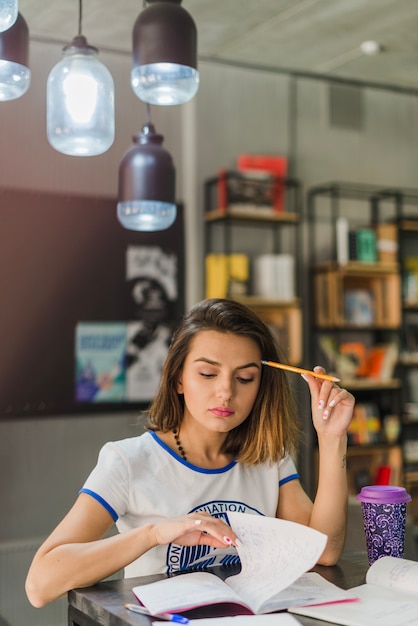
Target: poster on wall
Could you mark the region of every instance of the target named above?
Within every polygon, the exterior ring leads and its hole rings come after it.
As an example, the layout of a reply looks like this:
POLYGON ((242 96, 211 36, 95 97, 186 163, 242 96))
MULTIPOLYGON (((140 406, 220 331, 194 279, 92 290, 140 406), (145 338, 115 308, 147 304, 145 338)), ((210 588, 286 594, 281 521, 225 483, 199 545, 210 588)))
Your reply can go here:
POLYGON ((126 323, 106 323, 82 322, 76 326, 76 367, 75 398, 77 402, 120 402, 126 399, 125 385, 126 323))
POLYGON ((75 338, 75 401, 81 403, 124 402, 148 402, 153 399, 158 388, 162 370, 173 330, 173 307, 178 300, 177 277, 178 258, 176 254, 166 251, 158 246, 128 246, 126 254, 126 277, 137 320, 132 320, 107 323, 95 321, 77 323, 75 338))
POLYGON ((128 401, 145 401, 153 398, 157 390, 165 357, 173 330, 173 309, 178 298, 178 259, 176 254, 166 251, 159 246, 129 246, 126 255, 126 276, 138 321, 129 323, 127 332, 126 397, 128 401))
POLYGON ((177 205, 177 220, 165 231, 140 232, 124 229, 117 220, 115 198, 109 198, 14 190, 0 188, 0 293, 2 298, 0 310, 0 419, 110 412, 145 409, 154 396, 170 336, 184 313, 184 251, 183 206, 177 205))

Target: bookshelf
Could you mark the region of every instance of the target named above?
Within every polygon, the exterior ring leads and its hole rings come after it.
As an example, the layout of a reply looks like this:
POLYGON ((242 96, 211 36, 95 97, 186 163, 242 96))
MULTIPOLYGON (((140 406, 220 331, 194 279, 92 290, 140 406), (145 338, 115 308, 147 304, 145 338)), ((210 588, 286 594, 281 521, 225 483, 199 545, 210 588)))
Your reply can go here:
POLYGON ((398 255, 402 287, 401 302, 401 324, 399 370, 402 381, 402 440, 403 470, 404 484, 413 497, 409 509, 410 513, 418 526, 418 247, 418 189, 401 189, 387 190, 379 195, 376 201, 379 210, 388 205, 392 205, 396 212, 396 223, 399 246, 398 255))
POLYGON ((402 443, 402 398, 403 382, 399 370, 400 339, 402 330, 402 309, 401 305, 402 283, 397 247, 396 208, 392 203, 379 204, 376 200, 382 190, 374 186, 339 183, 331 183, 312 188, 308 191, 307 204, 310 248, 309 252, 311 273, 310 287, 313 309, 310 321, 310 353, 311 365, 320 363, 341 378, 341 384, 356 396, 356 410, 349 434, 348 467, 350 494, 356 494, 364 484, 383 483, 404 484, 404 463, 402 443))
POLYGON ((217 175, 206 180, 204 186, 205 212, 205 277, 206 297, 228 297, 241 301, 253 310, 268 324, 287 355, 289 363, 296 365, 301 364, 303 348, 302 332, 302 308, 299 293, 300 277, 297 251, 299 243, 299 228, 301 220, 301 189, 298 180, 252 172, 221 170, 217 175))

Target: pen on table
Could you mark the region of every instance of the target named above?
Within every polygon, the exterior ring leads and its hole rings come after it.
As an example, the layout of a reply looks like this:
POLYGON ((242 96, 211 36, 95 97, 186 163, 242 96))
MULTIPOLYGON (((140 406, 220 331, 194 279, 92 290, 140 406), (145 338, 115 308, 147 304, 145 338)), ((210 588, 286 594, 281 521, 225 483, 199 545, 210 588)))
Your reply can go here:
POLYGON ((309 370, 285 364, 275 362, 271 361, 262 360, 261 363, 274 368, 281 369, 292 372, 302 374, 307 374, 317 378, 329 381, 335 382, 339 382, 340 379, 330 375, 309 370))
POLYGON ((144 607, 134 604, 125 604, 125 608, 132 612, 149 616, 167 621, 170 621, 179 624, 188 624, 189 622, 188 618, 180 615, 165 612, 161 613, 152 613, 144 607))

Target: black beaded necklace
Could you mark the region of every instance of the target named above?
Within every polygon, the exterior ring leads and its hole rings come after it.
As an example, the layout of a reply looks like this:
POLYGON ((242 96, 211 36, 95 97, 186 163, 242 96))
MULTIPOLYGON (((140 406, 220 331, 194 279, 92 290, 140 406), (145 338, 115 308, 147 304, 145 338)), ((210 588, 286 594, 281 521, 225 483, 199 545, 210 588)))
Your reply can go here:
POLYGON ((178 429, 173 429, 172 431, 174 436, 175 442, 176 444, 180 455, 183 459, 183 460, 187 461, 187 458, 184 450, 181 444, 178 431, 176 430, 178 429))

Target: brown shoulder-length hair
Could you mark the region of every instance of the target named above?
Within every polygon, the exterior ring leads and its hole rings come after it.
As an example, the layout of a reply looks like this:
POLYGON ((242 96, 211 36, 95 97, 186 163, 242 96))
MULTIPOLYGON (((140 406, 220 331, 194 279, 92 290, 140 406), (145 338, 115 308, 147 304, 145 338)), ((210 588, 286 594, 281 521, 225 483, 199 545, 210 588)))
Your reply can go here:
MULTIPOLYGON (((163 368, 159 390, 149 409, 147 429, 155 431, 160 430, 164 432, 180 427, 184 412, 184 399, 182 394, 177 393, 177 384, 192 340, 200 331, 209 330, 232 334, 252 339, 259 347, 262 359, 283 362, 285 358, 280 347, 276 343, 269 329, 254 312, 242 304, 229 299, 208 299, 195 304, 185 317, 174 334, 163 368)), ((299 429, 296 418, 296 407, 286 373, 267 366, 262 366, 260 385, 254 404, 246 420, 228 433, 224 446, 223 451, 231 454, 242 463, 255 464, 278 461, 286 452, 291 453, 296 449, 299 435, 299 429)))

